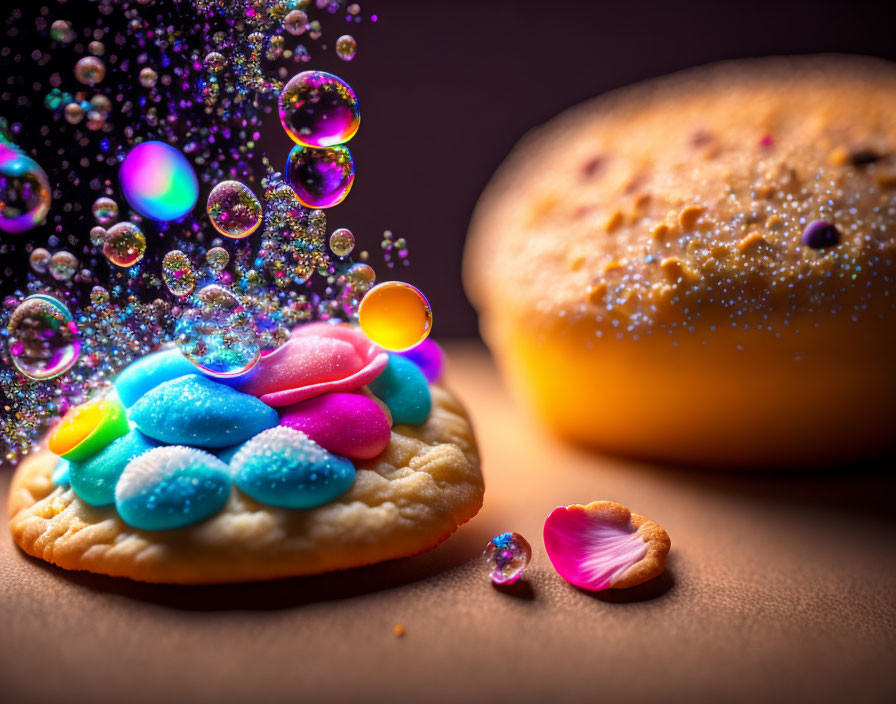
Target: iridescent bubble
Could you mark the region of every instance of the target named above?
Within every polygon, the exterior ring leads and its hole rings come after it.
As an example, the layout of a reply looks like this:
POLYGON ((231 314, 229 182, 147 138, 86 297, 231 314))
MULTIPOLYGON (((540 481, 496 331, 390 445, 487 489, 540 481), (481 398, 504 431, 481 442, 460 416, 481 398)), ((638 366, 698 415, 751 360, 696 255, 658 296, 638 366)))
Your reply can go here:
POLYGON ((305 71, 296 75, 284 86, 279 99, 279 116, 285 131, 297 144, 312 147, 328 147, 346 142, 354 136, 360 124, 360 107, 354 91, 343 80, 332 74, 320 71, 305 71))
POLYGON ((425 339, 431 331, 433 319, 431 307, 423 294, 412 285, 397 281, 389 281, 371 288, 364 296, 359 306, 358 315, 359 325, 370 340, 391 351, 404 351, 417 345, 425 339))
POLYGON ((145 67, 140 71, 138 79, 141 85, 145 88, 154 88, 158 79, 158 75, 156 71, 150 67, 145 67))
POLYGON ((69 21, 60 19, 53 22, 50 29, 50 35, 53 40, 62 44, 68 44, 76 38, 76 34, 69 21))
POLYGON ((348 194, 353 184, 355 173, 352 157, 347 147, 342 145, 318 149, 297 145, 290 152, 286 169, 286 178, 302 205, 311 208, 328 208, 339 204, 348 194))
POLYGON ((336 46, 336 53, 343 61, 350 61, 355 58, 357 51, 357 44, 355 38, 350 35, 342 35, 337 39, 336 46))
POLYGON ((104 227, 100 226, 94 226, 90 232, 90 239, 93 246, 100 249, 104 244, 108 233, 104 227))
POLYGON ((374 269, 367 264, 357 263, 349 267, 346 273, 346 281, 355 294, 362 294, 368 291, 374 284, 376 279, 374 269))
POLYGON ((119 172, 119 178, 124 195, 132 208, 145 217, 164 222, 178 219, 189 213, 196 203, 198 196, 198 181, 192 165, 180 150, 160 141, 146 141, 132 149, 122 163, 119 172))
POLYGON ((108 230, 103 249, 103 253, 110 262, 120 267, 129 267, 137 263, 143 258, 146 248, 145 236, 137 225, 127 221, 116 224, 108 230))
POLYGON ((64 109, 64 119, 70 124, 79 124, 83 119, 85 115, 84 110, 80 104, 76 102, 71 102, 66 105, 64 109))
POLYGON ((284 28, 292 35, 302 35, 306 30, 306 26, 308 21, 307 14, 300 10, 291 10, 285 17, 283 21, 284 28))
POLYGON ((30 265, 35 272, 41 274, 47 273, 51 257, 50 252, 44 248, 35 248, 29 258, 30 265))
POLYGON ((223 235, 235 239, 245 238, 253 233, 262 222, 262 208, 258 199, 252 191, 242 183, 237 181, 224 181, 217 184, 210 193, 207 203, 207 213, 215 229, 223 235))
POLYGON ((77 327, 68 308, 56 298, 41 293, 26 298, 13 312, 7 327, 9 354, 16 369, 28 378, 36 380, 46 380, 60 375, 71 369, 77 361, 81 346, 77 327))
POLYGON ((331 235, 329 241, 329 245, 332 252, 339 257, 346 257, 350 255, 354 248, 355 244, 355 240, 351 231, 346 228, 337 228, 331 235))
POLYGON ((102 307, 109 303, 110 295, 107 289, 101 286, 94 286, 91 291, 90 298, 93 305, 97 307, 102 307))
POLYGON ((483 553, 483 559, 488 570, 489 576, 493 583, 497 585, 510 585, 517 581, 522 575, 531 560, 531 547, 521 534, 507 532, 492 538, 487 545, 483 553))
POLYGON ((118 218, 119 214, 119 210, 117 202, 110 198, 106 197, 100 197, 94 203, 92 207, 92 212, 96 221, 101 225, 108 225, 114 223, 118 218))
POLYGON ((43 222, 49 210, 51 199, 49 183, 45 172, 34 160, 10 148, 4 147, 0 152, 0 230, 9 233, 18 233, 26 231, 43 222))
POLYGON ((77 80, 84 85, 94 86, 104 80, 106 73, 106 68, 104 62, 96 56, 85 56, 75 64, 74 73, 77 80))
POLYGON ((167 288, 176 296, 184 296, 189 294, 195 289, 196 278, 189 258, 181 250, 172 250, 165 255, 162 262, 162 268, 163 280, 167 288))
POLYGON ((213 271, 220 272, 225 268, 229 262, 230 256, 226 249, 222 247, 214 247, 206 252, 206 259, 209 266, 213 271))
POLYGON ((79 265, 79 262, 76 256, 70 252, 62 250, 53 254, 49 262, 49 272, 54 279, 60 281, 66 281, 72 278, 79 265))
POLYGON ((220 72, 226 65, 227 61, 223 54, 216 52, 210 52, 205 57, 204 62, 207 68, 214 73, 220 72))
POLYGON ((178 322, 175 332, 177 342, 183 354, 204 373, 216 377, 232 377, 246 373, 255 365, 260 357, 260 349, 252 317, 236 296, 222 286, 211 284, 203 288, 196 294, 193 307, 187 311, 178 322))

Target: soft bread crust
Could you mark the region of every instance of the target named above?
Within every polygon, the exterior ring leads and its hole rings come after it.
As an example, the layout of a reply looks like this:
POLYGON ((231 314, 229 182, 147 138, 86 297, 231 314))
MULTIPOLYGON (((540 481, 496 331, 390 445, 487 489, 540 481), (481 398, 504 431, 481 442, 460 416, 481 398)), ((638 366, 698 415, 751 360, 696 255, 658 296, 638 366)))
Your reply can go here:
POLYGON ((855 57, 825 56, 752 60, 712 65, 619 91, 572 109, 523 139, 489 184, 474 213, 465 258, 465 286, 479 312, 482 331, 514 388, 551 427, 574 440, 627 454, 716 466, 806 466, 874 456, 893 448, 896 416, 896 300, 891 291, 896 271, 896 68, 887 62, 855 57), (833 222, 842 234, 839 246, 822 253, 799 243, 803 228, 815 219, 833 222))
POLYGON ((482 503, 484 487, 473 429, 461 404, 442 386, 432 386, 433 409, 429 418, 422 426, 395 425, 388 449, 376 459, 359 463, 356 481, 348 493, 330 503, 310 511, 293 511, 260 504, 233 487, 228 504, 219 514, 200 524, 183 529, 160 532, 137 531, 120 521, 114 508, 96 508, 82 502, 70 488, 56 487, 49 479, 58 459, 43 449, 21 463, 13 478, 9 498, 10 527, 15 542, 27 553, 69 570, 83 570, 149 582, 188 584, 256 581, 340 570, 417 554, 436 546, 477 513, 482 503))

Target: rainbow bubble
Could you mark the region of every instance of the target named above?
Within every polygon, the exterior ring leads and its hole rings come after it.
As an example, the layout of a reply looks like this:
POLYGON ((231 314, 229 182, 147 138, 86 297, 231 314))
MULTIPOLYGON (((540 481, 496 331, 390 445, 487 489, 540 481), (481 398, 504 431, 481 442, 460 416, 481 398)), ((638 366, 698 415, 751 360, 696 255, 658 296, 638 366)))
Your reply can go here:
POLYGON ((358 313, 360 327, 370 340, 384 348, 394 351, 404 351, 421 343, 430 333, 433 321, 432 310, 425 296, 415 287, 406 283, 395 281, 389 281, 375 286, 366 293, 360 304, 358 313))
POLYGON ((67 306, 52 296, 38 294, 27 297, 13 312, 8 323, 8 338, 9 354, 16 369, 30 379, 39 380, 51 379, 64 373, 74 366, 80 353, 81 345, 78 329, 67 306))
POLYGON ((319 149, 296 145, 289 154, 286 170, 286 180, 303 206, 311 208, 328 208, 339 204, 348 194, 353 184, 355 173, 353 160, 350 151, 343 145, 319 149))
POLYGON ((0 230, 9 233, 18 233, 26 231, 41 223, 45 218, 49 210, 51 199, 49 183, 45 172, 34 160, 5 145, 0 144, 0 230))
POLYGON ((296 75, 284 86, 279 99, 279 116, 285 131, 297 144, 310 147, 328 147, 346 142, 354 136, 360 125, 360 110, 357 98, 350 86, 337 76, 323 71, 305 71, 296 75))
POLYGON ((196 204, 198 196, 198 181, 192 165, 178 149, 160 141, 147 141, 133 148, 121 164, 119 175, 122 190, 130 206, 144 217, 165 222, 179 219, 189 213, 196 204))

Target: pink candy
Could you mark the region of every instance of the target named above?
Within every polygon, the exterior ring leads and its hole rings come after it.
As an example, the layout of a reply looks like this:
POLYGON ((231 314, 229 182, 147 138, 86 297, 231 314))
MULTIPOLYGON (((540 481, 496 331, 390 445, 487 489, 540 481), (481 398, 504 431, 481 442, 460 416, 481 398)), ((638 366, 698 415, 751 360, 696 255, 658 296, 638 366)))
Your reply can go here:
POLYGON ((248 374, 228 382, 237 390, 257 397, 270 406, 279 407, 295 404, 325 393, 354 391, 376 378, 388 364, 388 356, 386 352, 368 340, 360 330, 350 325, 334 325, 327 323, 313 323, 295 328, 290 340, 280 348, 262 358, 248 374))
POLYGON ((544 525, 544 544, 554 568, 565 580, 576 586, 589 590, 596 591, 614 587, 624 579, 627 572, 644 559, 651 545, 632 522, 632 516, 626 507, 611 502, 595 502, 586 506, 578 505, 556 508, 549 516, 544 525))
POLYGON ((388 446, 391 436, 390 422, 376 401, 362 394, 350 393, 328 393, 282 409, 281 424, 304 433, 315 442, 332 453, 355 459, 370 459, 380 454, 388 446))

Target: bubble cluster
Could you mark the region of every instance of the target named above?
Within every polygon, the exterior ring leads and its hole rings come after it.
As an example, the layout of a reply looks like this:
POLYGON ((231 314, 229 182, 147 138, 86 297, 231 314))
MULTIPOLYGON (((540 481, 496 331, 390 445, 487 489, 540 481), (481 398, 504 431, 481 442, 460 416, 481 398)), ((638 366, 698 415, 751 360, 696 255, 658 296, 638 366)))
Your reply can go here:
POLYGON ((262 221, 262 209, 261 204, 253 192, 241 182, 229 180, 216 184, 209 195, 207 203, 207 214, 216 230, 223 235, 235 239, 245 238, 252 234, 258 228, 262 221))
POLYGON ((38 294, 26 298, 13 312, 7 327, 9 354, 16 369, 30 379, 43 380, 54 378, 70 370, 76 362, 81 348, 78 329, 67 306, 52 296, 38 294))

